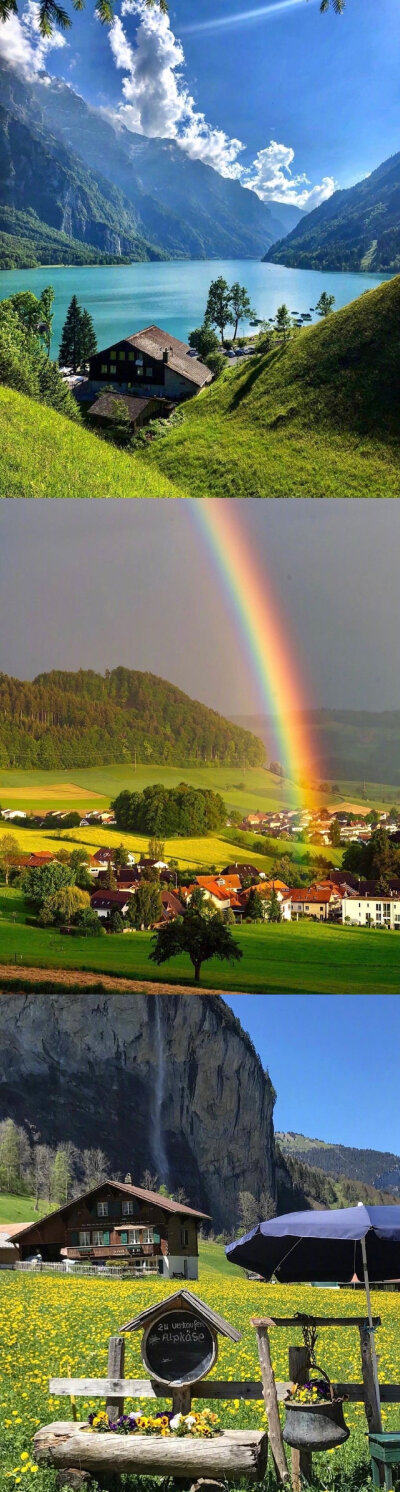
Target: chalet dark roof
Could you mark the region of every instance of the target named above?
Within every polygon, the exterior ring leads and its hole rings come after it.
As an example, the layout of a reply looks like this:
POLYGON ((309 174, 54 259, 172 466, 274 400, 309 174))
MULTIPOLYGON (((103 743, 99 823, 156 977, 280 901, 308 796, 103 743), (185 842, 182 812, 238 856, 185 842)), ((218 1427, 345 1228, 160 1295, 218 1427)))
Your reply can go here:
POLYGON ((222 1335, 236 1342, 241 1341, 241 1334, 193 1293, 184 1288, 170 1296, 165 1300, 145 1309, 129 1322, 118 1330, 124 1332, 137 1330, 154 1320, 167 1309, 171 1308, 174 1302, 176 1307, 183 1304, 188 1306, 201 1316, 222 1335))
POLYGON ((127 891, 111 888, 95 891, 91 896, 91 904, 93 908, 107 909, 111 906, 125 906, 127 899, 127 891))
POLYGON ((210 370, 196 358, 191 356, 189 346, 154 324, 131 335, 124 340, 157 361, 163 362, 165 352, 169 352, 168 362, 172 370, 185 377, 191 382, 199 387, 210 381, 211 377, 210 370))
POLYGON ((75 1207, 102 1192, 109 1189, 118 1193, 122 1193, 128 1197, 135 1197, 166 1212, 206 1220, 210 1220, 210 1215, 157 1193, 125 1183, 112 1180, 107 1180, 91 1188, 88 1192, 84 1193, 43 1217, 38 1217, 35 1221, 20 1227, 19 1236, 24 1236, 35 1230, 51 1219, 68 1214, 75 1207))
MULTIPOLYGON (((124 395, 114 391, 110 391, 99 396, 90 407, 88 412, 91 417, 114 420, 118 418, 118 410, 115 406, 124 406, 128 413, 130 421, 133 425, 146 410, 150 405, 149 414, 156 405, 156 400, 151 397, 147 398, 124 395)), ((161 410, 162 401, 157 401, 160 405, 161 410)))

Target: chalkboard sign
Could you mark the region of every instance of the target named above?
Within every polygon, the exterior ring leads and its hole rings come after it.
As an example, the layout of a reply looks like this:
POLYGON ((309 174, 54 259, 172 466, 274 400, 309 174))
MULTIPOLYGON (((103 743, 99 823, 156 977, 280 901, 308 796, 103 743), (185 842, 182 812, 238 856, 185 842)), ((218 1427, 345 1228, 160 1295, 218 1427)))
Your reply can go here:
POLYGON ((142 1355, 144 1363, 152 1378, 173 1385, 190 1384, 205 1376, 214 1364, 217 1353, 217 1342, 213 1332, 201 1316, 190 1310, 177 1307, 179 1309, 166 1311, 146 1329, 142 1344, 142 1355))

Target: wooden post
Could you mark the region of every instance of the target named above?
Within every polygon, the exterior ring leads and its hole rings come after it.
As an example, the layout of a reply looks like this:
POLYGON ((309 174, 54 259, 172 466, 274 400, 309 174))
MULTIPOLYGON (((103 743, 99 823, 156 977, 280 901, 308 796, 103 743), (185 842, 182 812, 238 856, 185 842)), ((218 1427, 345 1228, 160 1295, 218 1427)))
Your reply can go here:
POLYGON ((274 1465, 279 1482, 283 1482, 289 1477, 289 1473, 284 1446, 280 1421, 276 1385, 272 1367, 267 1322, 252 1317, 252 1323, 256 1331, 258 1352, 262 1379, 263 1395, 268 1422, 269 1438, 274 1465))
POLYGON ((181 1413, 182 1415, 186 1415, 190 1413, 191 1405, 191 1390, 190 1386, 183 1386, 179 1387, 174 1387, 172 1391, 172 1406, 173 1414, 181 1413))
POLYGON ((364 1322, 359 1324, 362 1371, 365 1397, 365 1410, 369 1432, 376 1431, 381 1433, 381 1419, 379 1403, 376 1390, 371 1348, 370 1332, 367 1324, 364 1322))
MULTIPOLYGON (((312 1452, 306 1448, 301 1450, 292 1448, 291 1453, 292 1480, 293 1492, 301 1492, 302 1485, 310 1483, 312 1475, 312 1452)), ((290 1346, 289 1351, 289 1378, 291 1382, 302 1384, 307 1381, 310 1365, 308 1349, 304 1346, 290 1346)))
MULTIPOLYGON (((107 1377, 110 1379, 122 1379, 124 1375, 125 1343, 124 1337, 118 1336, 110 1336, 109 1343, 107 1377)), ((124 1411, 124 1398, 114 1398, 109 1397, 106 1403, 106 1411, 109 1417, 113 1421, 121 1416, 124 1411)))

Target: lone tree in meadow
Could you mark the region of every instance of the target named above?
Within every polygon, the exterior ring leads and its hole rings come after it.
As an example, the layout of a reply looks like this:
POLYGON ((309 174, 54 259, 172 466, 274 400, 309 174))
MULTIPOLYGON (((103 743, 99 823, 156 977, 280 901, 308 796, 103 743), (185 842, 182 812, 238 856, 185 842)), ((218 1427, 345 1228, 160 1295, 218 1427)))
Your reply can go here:
POLYGON ((283 339, 285 345, 290 334, 291 326, 291 319, 288 307, 284 303, 277 308, 274 325, 276 331, 283 339))
POLYGON ((242 951, 238 946, 229 929, 222 921, 218 913, 210 917, 200 906, 194 908, 190 907, 182 916, 160 928, 153 942, 150 959, 159 966, 181 953, 188 954, 194 969, 194 980, 198 985, 203 963, 213 958, 232 963, 238 962, 242 956, 242 951))
POLYGON ((239 322, 243 319, 254 319, 256 314, 251 304, 246 288, 240 285, 238 281, 231 286, 230 293, 230 298, 231 308, 234 319, 234 340, 236 339, 239 322))
POLYGON ((335 303, 335 299, 334 295, 330 295, 325 291, 323 291, 320 296, 315 308, 319 317, 326 318, 332 313, 335 303))
POLYGON ((90 358, 97 351, 97 343, 92 319, 88 311, 80 307, 76 295, 74 295, 69 305, 62 333, 59 354, 59 361, 61 365, 72 367, 74 373, 86 366, 90 358))

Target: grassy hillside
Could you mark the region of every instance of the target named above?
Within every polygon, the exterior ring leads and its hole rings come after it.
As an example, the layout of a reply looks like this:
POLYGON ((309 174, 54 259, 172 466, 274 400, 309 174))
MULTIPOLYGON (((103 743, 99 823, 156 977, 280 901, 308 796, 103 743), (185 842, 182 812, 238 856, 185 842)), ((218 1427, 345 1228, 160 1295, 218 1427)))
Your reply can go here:
POLYGON ((394 1153, 348 1146, 315 1138, 310 1138, 295 1132, 281 1132, 276 1135, 280 1148, 286 1157, 303 1162, 317 1168, 329 1176, 341 1174, 363 1184, 400 1190, 400 1157, 394 1153))
POLYGON ((8 207, 0 206, 0 269, 19 269, 36 267, 40 265, 73 264, 117 264, 129 261, 111 253, 104 253, 100 250, 83 243, 42 222, 33 211, 20 212, 8 207))
POLYGON ((112 498, 181 497, 185 495, 180 483, 171 480, 135 454, 129 455, 117 449, 51 409, 13 390, 0 385, 0 498, 112 498))
MULTIPOLYGON (((269 993, 388 993, 398 993, 398 940, 396 934, 301 922, 290 924, 247 925, 235 930, 234 935, 243 953, 242 961, 233 967, 213 961, 203 966, 201 988, 218 990, 269 993)), ((21 894, 13 890, 8 893, 2 886, 0 901, 0 964, 9 966, 15 963, 22 967, 14 972, 23 985, 23 967, 81 969, 170 985, 175 982, 193 987, 191 966, 186 956, 179 956, 160 969, 149 961, 152 933, 117 934, 98 940, 65 938, 53 929, 30 927, 24 921, 25 910, 21 894)))
POLYGON ((0 1193, 0 1224, 7 1223, 28 1222, 33 1221, 39 1217, 45 1215, 51 1209, 48 1204, 40 1201, 37 1209, 35 1212, 34 1198, 6 1193, 0 1193))
POLYGON ((176 482, 185 474, 185 485, 193 496, 275 497, 400 496, 400 448, 398 422, 400 338, 400 276, 361 297, 316 326, 304 330, 286 345, 224 372, 219 380, 186 407, 182 424, 161 441, 154 442, 145 457, 149 465, 155 465, 176 482))
MULTIPOLYGON (((29 811, 62 807, 66 809, 106 809, 114 797, 124 788, 140 792, 147 786, 160 781, 168 788, 176 787, 182 779, 182 767, 164 763, 134 765, 127 763, 61 771, 55 770, 0 770, 0 801, 3 806, 25 809, 29 811)), ((242 812, 273 809, 284 806, 297 806, 298 790, 290 780, 278 778, 264 767, 228 767, 209 762, 184 767, 185 780, 191 786, 197 788, 209 788, 222 794, 227 807, 242 812)), ((324 795, 317 792, 309 796, 317 805, 324 800, 324 795)))

